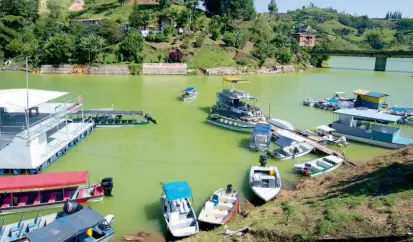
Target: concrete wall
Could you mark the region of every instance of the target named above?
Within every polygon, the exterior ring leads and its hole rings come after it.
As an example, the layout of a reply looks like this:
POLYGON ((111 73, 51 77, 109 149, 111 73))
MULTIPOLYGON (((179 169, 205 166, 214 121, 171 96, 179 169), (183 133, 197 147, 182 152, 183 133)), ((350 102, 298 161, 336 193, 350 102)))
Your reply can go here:
POLYGON ((72 74, 73 70, 73 66, 68 64, 63 64, 65 65, 54 66, 56 65, 42 65, 40 69, 40 73, 43 74, 72 74))
POLYGON ((107 66, 99 67, 93 67, 86 69, 86 73, 84 74, 107 74, 124 75, 128 75, 130 74, 128 66, 122 65, 105 65, 107 66))
POLYGON ((187 68, 187 64, 177 63, 145 63, 144 62, 142 72, 143 70, 143 74, 148 75, 186 75, 188 71, 187 68))
POLYGON ((208 75, 221 75, 219 76, 226 75, 235 75, 239 73, 235 67, 223 67, 221 68, 216 68, 206 69, 205 72, 208 75))

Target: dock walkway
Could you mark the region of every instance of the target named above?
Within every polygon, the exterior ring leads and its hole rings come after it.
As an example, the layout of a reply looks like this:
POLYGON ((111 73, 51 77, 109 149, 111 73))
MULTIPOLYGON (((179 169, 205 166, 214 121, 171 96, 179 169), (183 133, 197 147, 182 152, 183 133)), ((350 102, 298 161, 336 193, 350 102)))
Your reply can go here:
POLYGON ((290 138, 299 142, 303 142, 307 143, 311 145, 317 150, 325 154, 330 155, 334 155, 343 159, 345 163, 346 164, 350 166, 356 166, 355 163, 354 163, 346 158, 343 153, 340 152, 329 147, 314 141, 302 135, 297 132, 292 131, 283 129, 272 125, 271 127, 272 127, 273 136, 280 136, 276 133, 280 133, 283 135, 281 136, 286 136, 290 138))

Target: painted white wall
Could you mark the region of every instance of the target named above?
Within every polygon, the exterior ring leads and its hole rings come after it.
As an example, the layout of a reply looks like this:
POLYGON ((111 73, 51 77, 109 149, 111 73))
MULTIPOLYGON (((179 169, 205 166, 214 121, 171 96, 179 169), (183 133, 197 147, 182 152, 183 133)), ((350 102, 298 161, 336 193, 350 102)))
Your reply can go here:
POLYGON ((34 168, 32 165, 29 146, 27 146, 27 141, 23 139, 15 137, 11 143, 0 151, 0 169, 30 169, 34 168))

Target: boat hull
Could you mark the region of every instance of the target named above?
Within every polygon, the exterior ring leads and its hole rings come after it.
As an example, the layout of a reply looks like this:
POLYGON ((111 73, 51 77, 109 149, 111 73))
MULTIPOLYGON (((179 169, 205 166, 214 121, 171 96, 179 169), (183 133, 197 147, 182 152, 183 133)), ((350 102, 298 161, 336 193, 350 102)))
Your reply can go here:
POLYGON ((342 136, 346 137, 346 139, 369 144, 385 148, 392 149, 396 149, 404 147, 406 145, 385 142, 374 140, 368 139, 350 135, 345 134, 336 132, 331 133, 335 136, 342 136))
POLYGON ((96 127, 103 128, 111 128, 128 127, 132 127, 141 126, 149 124, 149 122, 145 122, 141 123, 125 124, 118 124, 120 125, 114 124, 96 124, 96 127))
MULTIPOLYGON (((229 212, 220 222, 218 221, 214 221, 205 219, 203 218, 208 216, 206 216, 205 205, 202 209, 199 216, 198 217, 198 221, 205 223, 216 225, 223 225, 227 223, 237 211, 239 209, 240 203, 240 199, 239 194, 238 192, 236 196, 237 198, 237 199, 231 210, 229 212)), ((220 189, 213 194, 215 194, 220 191, 225 191, 224 189, 220 189)))
POLYGON ((232 130, 241 132, 245 132, 252 133, 254 128, 255 127, 245 127, 229 125, 219 122, 209 119, 207 119, 207 122, 220 127, 232 130))
POLYGON ((183 96, 180 98, 184 101, 189 101, 193 100, 199 96, 199 93, 196 93, 196 94, 189 96, 183 96))
MULTIPOLYGON (((293 156, 280 156, 276 154, 272 155, 277 159, 282 160, 289 160, 293 159, 293 156)), ((312 150, 308 150, 308 151, 300 153, 295 155, 295 158, 298 158, 306 155, 310 153, 311 151, 312 153, 312 150)))

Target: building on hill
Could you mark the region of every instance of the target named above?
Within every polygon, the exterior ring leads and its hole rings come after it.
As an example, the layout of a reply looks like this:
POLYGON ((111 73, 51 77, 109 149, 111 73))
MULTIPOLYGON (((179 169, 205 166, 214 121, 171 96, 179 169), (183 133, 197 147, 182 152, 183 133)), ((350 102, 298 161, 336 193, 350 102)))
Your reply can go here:
POLYGON ((307 25, 301 25, 299 28, 299 32, 308 32, 306 33, 311 32, 311 26, 307 25))
POLYGON ((76 22, 80 22, 84 24, 85 25, 95 25, 100 24, 98 23, 104 19, 102 18, 92 18, 88 19, 75 19, 70 21, 76 22))
POLYGON ((311 47, 315 46, 316 40, 316 36, 313 34, 305 32, 298 32, 300 33, 293 34, 294 39, 298 42, 300 46, 305 47, 311 47))
POLYGON ((140 0, 138 1, 140 5, 158 5, 160 4, 159 1, 160 0, 140 0))

